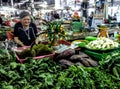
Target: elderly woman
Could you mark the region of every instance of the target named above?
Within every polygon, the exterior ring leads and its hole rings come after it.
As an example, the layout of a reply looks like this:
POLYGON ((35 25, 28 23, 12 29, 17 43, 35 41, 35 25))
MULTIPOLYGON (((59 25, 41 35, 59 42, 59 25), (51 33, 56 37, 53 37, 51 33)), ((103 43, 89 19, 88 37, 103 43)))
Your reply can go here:
POLYGON ((16 23, 14 27, 14 40, 18 45, 19 46, 28 46, 32 44, 32 41, 33 43, 36 39, 37 35, 37 28, 35 24, 31 22, 31 17, 29 13, 29 12, 24 11, 20 13, 20 22, 16 23))

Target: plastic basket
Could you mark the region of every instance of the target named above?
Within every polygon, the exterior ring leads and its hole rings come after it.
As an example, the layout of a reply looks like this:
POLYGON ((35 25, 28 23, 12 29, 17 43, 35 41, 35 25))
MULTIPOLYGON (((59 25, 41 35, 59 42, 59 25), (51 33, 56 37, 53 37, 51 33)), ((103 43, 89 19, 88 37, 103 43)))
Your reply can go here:
MULTIPOLYGON (((54 59, 53 58, 55 54, 56 53, 52 53, 52 54, 45 55, 33 57, 33 59, 37 60, 40 59, 49 57, 50 59, 54 59)), ((29 57, 27 57, 24 59, 20 59, 17 53, 15 53, 16 58, 20 63, 24 63, 24 61, 29 57)))
MULTIPOLYGON (((40 59, 50 57, 50 59, 54 59, 53 58, 55 54, 55 51, 54 53, 46 55, 45 55, 34 57, 32 58, 36 60, 36 59, 40 59)), ((58 40, 59 45, 60 44, 64 44, 70 46, 71 45, 70 42, 69 42, 65 40, 58 40)), ((23 63, 24 62, 26 58, 29 58, 27 57, 24 59, 20 59, 18 54, 19 53, 15 52, 16 59, 21 63, 23 63)), ((29 46, 25 46, 23 47, 19 47, 16 49, 20 52, 25 49, 31 47, 29 46)), ((44 43, 42 44, 46 44, 48 43, 44 43)))
MULTIPOLYGON (((27 57, 23 59, 19 58, 19 53, 23 50, 30 47, 31 46, 26 46, 22 47, 18 47, 17 50, 19 51, 19 52, 16 52, 15 53, 16 59, 21 63, 22 63, 29 57, 27 57)), ((50 59, 54 59, 53 58, 55 54, 56 53, 51 53, 53 54, 49 54, 40 56, 32 57, 32 58, 36 60, 39 59, 50 57, 50 59)))

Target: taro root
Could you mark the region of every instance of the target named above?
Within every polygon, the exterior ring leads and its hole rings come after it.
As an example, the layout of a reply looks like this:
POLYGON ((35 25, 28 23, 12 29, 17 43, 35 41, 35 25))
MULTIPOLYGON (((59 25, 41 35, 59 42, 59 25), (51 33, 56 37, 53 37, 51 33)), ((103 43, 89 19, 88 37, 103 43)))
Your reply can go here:
POLYGON ((89 56, 82 54, 84 55, 73 55, 68 59, 74 62, 75 62, 79 61, 81 58, 85 58, 83 57, 89 58, 89 56))
POLYGON ((75 54, 75 50, 70 48, 66 50, 59 54, 56 58, 57 59, 67 59, 71 56, 75 54))
POLYGON ((76 62, 75 65, 78 66, 84 66, 82 63, 78 62, 76 62))
POLYGON ((87 59, 87 60, 91 66, 95 67, 98 66, 98 62, 94 60, 90 59, 87 59))
POLYGON ((88 55, 83 52, 82 53, 80 50, 79 55, 82 55, 82 57, 90 57, 88 55))
POLYGON ((91 66, 87 60, 87 58, 81 58, 79 59, 80 63, 82 63, 84 66, 89 67, 91 66))
POLYGON ((60 59, 58 63, 63 67, 66 68, 74 64, 75 63, 73 63, 70 61, 65 59, 61 59, 61 61, 60 59))

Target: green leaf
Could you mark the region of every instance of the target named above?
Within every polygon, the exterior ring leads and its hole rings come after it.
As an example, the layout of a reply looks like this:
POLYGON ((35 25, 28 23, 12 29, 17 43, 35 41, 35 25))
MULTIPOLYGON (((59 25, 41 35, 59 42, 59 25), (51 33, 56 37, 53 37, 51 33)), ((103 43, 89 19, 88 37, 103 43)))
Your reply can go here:
POLYGON ((25 70, 26 69, 26 65, 24 64, 20 64, 20 70, 25 70))
POLYGON ((12 85, 7 85, 9 86, 5 86, 4 89, 14 89, 12 85))
POLYGON ((14 62, 11 62, 10 65, 11 68, 14 69, 18 66, 18 63, 14 62))
POLYGON ((2 73, 3 74, 7 74, 7 72, 3 69, 1 67, 0 71, 0 75, 2 73))
POLYGON ((113 73, 119 80, 120 78, 120 76, 116 67, 114 67, 113 69, 113 73))

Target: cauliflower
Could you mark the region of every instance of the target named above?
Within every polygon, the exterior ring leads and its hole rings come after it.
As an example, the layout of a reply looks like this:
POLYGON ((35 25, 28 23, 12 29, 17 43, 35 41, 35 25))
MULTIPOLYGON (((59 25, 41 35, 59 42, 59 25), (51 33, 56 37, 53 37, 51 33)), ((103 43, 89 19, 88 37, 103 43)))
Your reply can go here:
POLYGON ((115 48, 119 46, 119 43, 118 42, 114 42, 114 41, 108 38, 102 37, 98 38, 96 40, 92 41, 89 43, 88 42, 87 48, 94 49, 101 49, 99 50, 110 49, 115 48))

